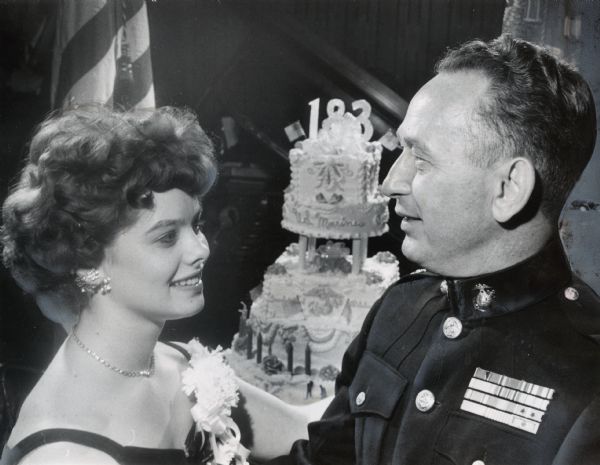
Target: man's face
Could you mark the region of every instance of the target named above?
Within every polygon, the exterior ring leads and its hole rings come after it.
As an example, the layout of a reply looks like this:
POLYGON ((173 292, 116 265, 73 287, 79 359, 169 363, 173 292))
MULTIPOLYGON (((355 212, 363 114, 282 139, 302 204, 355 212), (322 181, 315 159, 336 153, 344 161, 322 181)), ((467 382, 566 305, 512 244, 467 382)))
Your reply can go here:
POLYGON ((488 80, 483 74, 472 72, 456 72, 437 75, 422 88, 411 101, 405 118, 397 133, 404 150, 383 182, 382 193, 396 199, 395 211, 402 219, 401 228, 406 235, 401 249, 406 257, 431 271, 450 276, 470 276, 487 267, 486 260, 494 246, 499 227, 492 214, 493 185, 493 170, 482 163, 474 164, 473 159, 485 160, 491 155, 484 152, 484 139, 495 135, 478 123, 477 109, 488 88, 488 80))

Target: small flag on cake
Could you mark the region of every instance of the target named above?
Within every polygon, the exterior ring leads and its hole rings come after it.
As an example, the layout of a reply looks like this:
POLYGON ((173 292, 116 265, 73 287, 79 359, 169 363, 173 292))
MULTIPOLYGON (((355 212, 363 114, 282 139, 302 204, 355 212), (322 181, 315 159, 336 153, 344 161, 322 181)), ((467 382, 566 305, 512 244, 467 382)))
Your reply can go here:
POLYGON ((300 122, 297 121, 286 127, 284 130, 290 142, 293 142, 302 137, 305 137, 306 135, 300 122))

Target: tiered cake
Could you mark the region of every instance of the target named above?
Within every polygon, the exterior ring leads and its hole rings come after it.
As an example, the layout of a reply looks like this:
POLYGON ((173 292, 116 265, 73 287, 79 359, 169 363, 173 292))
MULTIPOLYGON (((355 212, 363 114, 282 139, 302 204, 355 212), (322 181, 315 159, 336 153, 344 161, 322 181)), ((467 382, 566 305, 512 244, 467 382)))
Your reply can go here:
POLYGON ((345 349, 359 330, 370 307, 398 277, 398 262, 390 252, 381 252, 371 258, 366 258, 368 237, 380 235, 387 231, 387 200, 378 191, 378 181, 381 144, 369 141, 373 131, 369 121, 370 107, 365 101, 354 102, 353 108, 363 110, 358 117, 345 113, 343 101, 333 100, 328 103, 328 116, 320 131, 311 130, 311 136, 290 151, 291 183, 285 194, 282 226, 300 235, 298 244, 291 244, 266 272, 261 293, 254 301, 248 315, 243 311, 239 332, 234 339, 230 362, 242 378, 292 403, 302 403, 333 394, 334 383, 345 349), (317 247, 317 238, 352 240, 352 255, 344 243, 327 241, 317 247))

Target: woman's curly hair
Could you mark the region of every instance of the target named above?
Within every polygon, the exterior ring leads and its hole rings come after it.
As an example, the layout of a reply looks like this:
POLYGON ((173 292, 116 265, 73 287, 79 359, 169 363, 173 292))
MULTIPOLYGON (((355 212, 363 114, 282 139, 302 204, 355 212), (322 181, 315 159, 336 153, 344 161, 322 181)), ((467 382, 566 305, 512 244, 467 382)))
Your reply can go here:
POLYGON ((213 145, 190 111, 168 107, 150 111, 114 112, 98 106, 71 110, 43 121, 31 142, 25 168, 3 205, 3 225, 2 229, 3 261, 21 287, 32 294, 67 288, 76 291, 73 282, 73 271, 79 268, 90 268, 100 265, 105 249, 118 232, 135 222, 139 209, 153 207, 153 192, 163 192, 177 187, 193 197, 201 197, 210 187, 217 176, 213 145))

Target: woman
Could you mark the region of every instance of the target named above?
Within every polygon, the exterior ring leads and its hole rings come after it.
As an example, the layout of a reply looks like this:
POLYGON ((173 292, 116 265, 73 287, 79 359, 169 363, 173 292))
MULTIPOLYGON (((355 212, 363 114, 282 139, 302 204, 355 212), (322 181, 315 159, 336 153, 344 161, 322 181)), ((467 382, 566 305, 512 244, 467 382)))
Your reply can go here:
POLYGON ((203 440, 202 435, 193 435, 192 401, 182 390, 181 374, 189 365, 180 348, 157 342, 165 321, 192 316, 203 308, 202 270, 209 253, 208 243, 200 230, 201 198, 214 181, 216 173, 212 144, 190 112, 168 108, 147 112, 115 113, 98 108, 76 109, 44 122, 31 142, 26 168, 3 206, 3 259, 17 281, 27 291, 34 295, 45 314, 72 330, 43 375, 25 401, 2 457, 2 463, 83 465, 145 464, 199 463, 212 452, 194 442, 203 440))

